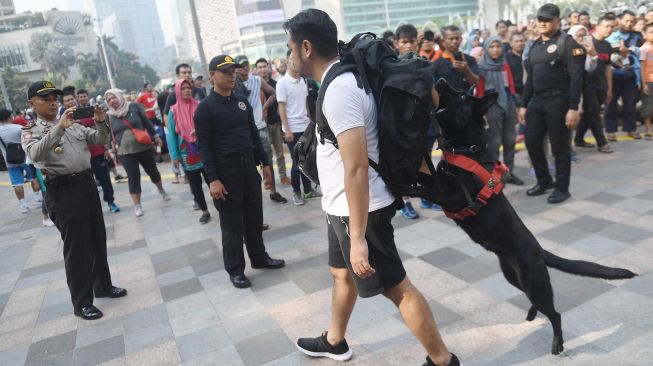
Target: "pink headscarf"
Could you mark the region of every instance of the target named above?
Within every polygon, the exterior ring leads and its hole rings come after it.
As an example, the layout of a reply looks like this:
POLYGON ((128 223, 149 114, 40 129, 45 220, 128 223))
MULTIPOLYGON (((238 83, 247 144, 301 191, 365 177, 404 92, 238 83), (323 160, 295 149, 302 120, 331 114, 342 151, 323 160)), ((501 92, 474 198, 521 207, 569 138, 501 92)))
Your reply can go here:
POLYGON ((193 117, 200 102, 191 97, 189 101, 182 97, 181 89, 183 84, 186 83, 192 88, 192 86, 188 80, 180 79, 175 82, 176 104, 170 107, 174 114, 175 130, 186 142, 196 143, 195 128, 193 117))

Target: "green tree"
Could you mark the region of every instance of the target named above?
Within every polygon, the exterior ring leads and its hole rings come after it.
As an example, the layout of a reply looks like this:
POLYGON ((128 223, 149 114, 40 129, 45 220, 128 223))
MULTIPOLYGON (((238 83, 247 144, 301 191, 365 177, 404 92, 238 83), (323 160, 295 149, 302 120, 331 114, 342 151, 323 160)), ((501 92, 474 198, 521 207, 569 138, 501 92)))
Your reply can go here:
POLYGON ((12 105, 13 110, 23 109, 27 107, 27 91, 31 82, 27 78, 10 67, 4 67, 2 74, 5 84, 11 105, 12 105))
POLYGON ((36 33, 31 36, 29 47, 30 55, 35 62, 39 63, 46 73, 56 76, 59 82, 63 83, 67 78, 70 73, 70 69, 75 63, 75 55, 73 50, 59 41, 55 40, 53 35, 49 33, 36 33))

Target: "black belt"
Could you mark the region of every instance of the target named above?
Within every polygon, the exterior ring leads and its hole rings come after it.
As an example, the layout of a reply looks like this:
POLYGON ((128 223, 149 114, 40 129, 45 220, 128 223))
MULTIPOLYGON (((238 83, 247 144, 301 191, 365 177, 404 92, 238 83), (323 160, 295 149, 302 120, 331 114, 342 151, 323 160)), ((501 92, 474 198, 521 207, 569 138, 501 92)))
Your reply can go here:
POLYGON ((533 96, 540 98, 547 98, 561 96, 568 95, 568 91, 559 89, 555 89, 557 90, 551 90, 539 92, 535 92, 533 96))
POLYGON ((89 169, 78 173, 56 176, 49 176, 46 178, 46 182, 48 185, 52 185, 56 184, 61 185, 67 185, 93 180, 93 172, 89 169))
POLYGON ((244 154, 242 155, 234 155, 220 156, 217 158, 217 162, 220 163, 238 163, 250 161, 254 160, 254 158, 253 154, 244 154))

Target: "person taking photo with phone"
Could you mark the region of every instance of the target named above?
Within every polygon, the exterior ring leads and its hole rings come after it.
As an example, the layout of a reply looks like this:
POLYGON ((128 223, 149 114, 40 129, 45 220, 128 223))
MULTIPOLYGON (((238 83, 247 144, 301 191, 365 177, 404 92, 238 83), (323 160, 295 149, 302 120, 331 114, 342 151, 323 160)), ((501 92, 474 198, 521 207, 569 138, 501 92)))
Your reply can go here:
POLYGON ((127 295, 127 291, 112 285, 111 276, 107 259, 106 232, 101 205, 92 173, 88 144, 105 144, 109 142, 109 132, 106 122, 106 113, 99 105, 94 108, 95 129, 82 126, 72 117, 76 107, 66 109, 59 120, 56 119, 58 108, 57 95, 61 95, 62 91, 49 81, 40 81, 31 85, 28 90, 29 105, 36 113, 37 119, 22 129, 22 148, 46 177, 47 190, 45 200, 50 217, 60 232, 63 242, 63 253, 66 276, 75 315, 87 320, 97 319, 103 316, 102 312, 93 305, 94 298, 105 297, 117 298, 127 295))

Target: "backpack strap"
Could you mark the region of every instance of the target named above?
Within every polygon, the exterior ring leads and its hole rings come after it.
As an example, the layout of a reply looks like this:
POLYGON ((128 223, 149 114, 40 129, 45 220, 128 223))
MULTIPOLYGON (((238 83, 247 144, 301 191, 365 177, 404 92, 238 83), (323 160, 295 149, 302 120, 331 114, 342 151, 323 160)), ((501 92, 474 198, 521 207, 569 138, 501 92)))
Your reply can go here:
POLYGON ((572 36, 566 33, 562 33, 558 38, 556 42, 558 56, 561 61, 562 59, 562 64, 566 67, 567 63, 566 48, 567 44, 567 40, 572 36))
POLYGON ((348 72, 353 72, 357 80, 359 88, 363 88, 363 83, 358 73, 356 71, 358 66, 349 64, 337 63, 332 66, 324 77, 323 82, 319 90, 316 105, 316 121, 320 144, 325 144, 327 140, 337 148, 338 148, 336 137, 328 125, 328 122, 322 110, 324 100, 327 89, 331 82, 338 76, 348 72))

